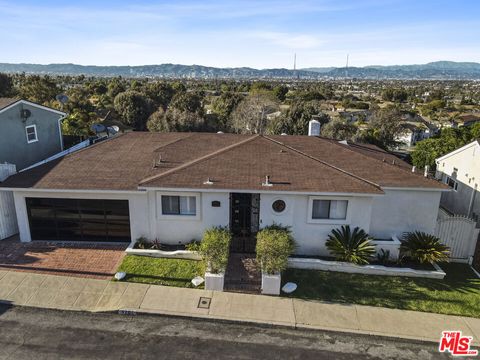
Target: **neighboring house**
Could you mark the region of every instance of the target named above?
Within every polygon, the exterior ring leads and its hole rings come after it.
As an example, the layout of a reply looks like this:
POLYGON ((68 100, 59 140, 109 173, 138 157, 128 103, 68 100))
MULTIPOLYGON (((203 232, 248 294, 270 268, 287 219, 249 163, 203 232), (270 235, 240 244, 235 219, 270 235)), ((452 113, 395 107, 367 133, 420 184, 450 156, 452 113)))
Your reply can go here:
POLYGON ((441 206, 452 213, 466 216, 472 218, 478 222, 480 214, 480 199, 478 185, 480 182, 480 146, 477 140, 460 148, 441 157, 436 160, 436 178, 451 187, 453 191, 442 194, 441 202, 441 206))
POLYGON ((476 115, 470 114, 464 114, 456 117, 455 122, 458 127, 465 126, 470 126, 476 123, 480 122, 480 117, 476 115))
POLYGON ((8 163, 16 165, 17 172, 18 171, 36 163, 62 151, 63 147, 61 127, 61 121, 66 114, 60 111, 21 99, 4 98, 0 98, 0 163, 8 163))
POLYGON ((254 251, 254 233, 260 228, 276 223, 291 226, 299 254, 328 255, 325 242, 332 229, 345 225, 362 228, 376 238, 389 239, 406 231, 418 230, 434 233, 441 192, 449 189, 445 185, 411 172, 410 166, 394 156, 375 147, 344 143, 313 136, 273 136, 197 133, 163 133, 133 132, 127 133, 10 177, 0 186, 13 191, 21 240, 104 241, 135 241, 140 235, 169 244, 187 243, 201 238, 204 230, 212 226, 227 226, 235 234, 233 247, 238 251, 254 251))
POLYGON ((400 147, 411 147, 415 145, 419 141, 429 138, 432 134, 429 128, 424 125, 423 124, 419 126, 414 124, 409 123, 405 123, 403 126, 403 131, 398 135, 396 139, 404 144, 400 147))

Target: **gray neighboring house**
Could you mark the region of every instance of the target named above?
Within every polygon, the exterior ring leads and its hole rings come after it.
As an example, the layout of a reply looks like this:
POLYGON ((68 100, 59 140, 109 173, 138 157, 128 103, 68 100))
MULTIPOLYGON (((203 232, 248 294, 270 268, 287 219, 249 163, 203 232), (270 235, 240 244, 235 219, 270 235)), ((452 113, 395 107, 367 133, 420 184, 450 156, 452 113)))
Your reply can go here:
MULTIPOLYGON (((16 98, 0 98, 0 183, 16 172, 38 163, 54 155, 62 152, 63 148, 61 122, 66 114, 63 112, 28 101, 16 98)), ((0 240, 7 238, 18 233, 18 225, 16 219, 13 192, 0 191, 0 240)))
POLYGON ((63 145, 61 127, 61 122, 66 115, 64 112, 28 101, 20 99, 10 98, 0 98, 0 163, 8 163, 16 165, 17 172, 47 158, 63 150, 63 145))

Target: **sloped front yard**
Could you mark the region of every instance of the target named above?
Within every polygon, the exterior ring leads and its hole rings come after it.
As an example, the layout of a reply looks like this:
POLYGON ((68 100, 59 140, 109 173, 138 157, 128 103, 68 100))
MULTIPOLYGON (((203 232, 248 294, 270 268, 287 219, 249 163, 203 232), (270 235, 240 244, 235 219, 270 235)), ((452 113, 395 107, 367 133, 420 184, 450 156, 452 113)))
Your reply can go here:
POLYGON ((480 318, 480 280, 466 264, 442 263, 441 267, 448 275, 442 280, 400 277, 377 276, 294 269, 288 269, 282 277, 283 282, 294 282, 298 284, 298 288, 291 296, 300 298, 333 302, 358 304, 438 313, 445 314, 467 316, 480 318))
POLYGON ((127 273, 126 277, 124 281, 144 283, 157 285, 161 285, 193 288, 191 281, 195 276, 204 276, 204 265, 202 261, 178 259, 155 258, 131 255, 127 255, 120 266, 117 271, 122 271, 127 273))

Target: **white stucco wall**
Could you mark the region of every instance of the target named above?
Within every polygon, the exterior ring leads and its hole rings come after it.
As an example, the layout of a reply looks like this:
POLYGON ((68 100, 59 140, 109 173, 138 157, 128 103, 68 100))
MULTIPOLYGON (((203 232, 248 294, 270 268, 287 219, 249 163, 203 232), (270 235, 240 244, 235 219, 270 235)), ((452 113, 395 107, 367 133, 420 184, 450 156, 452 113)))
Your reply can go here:
POLYGON ((384 189, 385 195, 381 197, 375 197, 373 201, 370 228, 369 234, 376 238, 390 238, 395 235, 399 237, 405 232, 418 230, 433 234, 435 228, 441 194, 441 191, 398 190, 384 189))
POLYGON ((304 255, 330 255, 325 246, 325 242, 332 229, 338 228, 344 224, 353 227, 357 226, 369 232, 370 222, 370 216, 372 209, 372 197, 334 197, 330 196, 316 197, 314 198, 333 199, 344 199, 349 201, 347 211, 347 220, 326 220, 321 223, 313 223, 309 222, 309 201, 310 197, 306 195, 293 195, 261 194, 260 209, 260 226, 261 228, 275 223, 290 226, 297 245, 296 253, 304 255), (280 214, 275 213, 272 208, 272 203, 278 199, 283 199, 286 203, 286 210, 280 214))
POLYGON ((163 243, 170 244, 187 243, 193 240, 201 240, 204 231, 208 228, 214 226, 229 226, 229 193, 216 193, 182 192, 183 193, 173 192, 148 191, 148 197, 150 225, 150 234, 144 234, 151 239, 157 239, 163 243), (183 216, 161 215, 161 202, 160 198, 162 194, 169 195, 184 195, 197 196, 197 216, 183 216), (220 201, 220 207, 212 207, 212 201, 220 201))
POLYGON ((63 198, 74 199, 78 198, 83 199, 100 199, 123 200, 129 200, 129 205, 130 219, 131 237, 133 240, 139 237, 144 233, 144 229, 148 229, 148 211, 147 192, 123 193, 75 192, 44 191, 15 191, 14 194, 15 205, 18 222, 20 239, 23 243, 31 241, 25 198, 30 197, 63 198))

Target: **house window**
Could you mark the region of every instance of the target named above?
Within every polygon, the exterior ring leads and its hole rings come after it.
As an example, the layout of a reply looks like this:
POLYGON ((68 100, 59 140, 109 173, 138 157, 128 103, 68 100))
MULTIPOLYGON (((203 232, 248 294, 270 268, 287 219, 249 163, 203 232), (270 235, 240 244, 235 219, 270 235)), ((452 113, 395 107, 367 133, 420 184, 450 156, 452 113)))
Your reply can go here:
POLYGON ((36 125, 29 125, 31 126, 26 126, 26 132, 27 142, 30 143, 37 142, 38 140, 36 128, 36 125))
POLYGON ((274 213, 279 213, 283 212, 286 208, 286 204, 284 200, 278 199, 279 200, 275 200, 272 205, 272 209, 276 212, 274 213))
POLYGON ((347 200, 313 200, 312 209, 312 219, 329 219, 342 220, 346 219, 347 212, 348 202, 347 200))
POLYGON ((450 187, 455 191, 457 191, 458 187, 458 182, 456 181, 452 178, 448 176, 447 176, 445 180, 445 184, 446 184, 450 187))
POLYGON ((162 209, 162 215, 179 215, 196 216, 196 196, 173 196, 161 195, 162 209))

